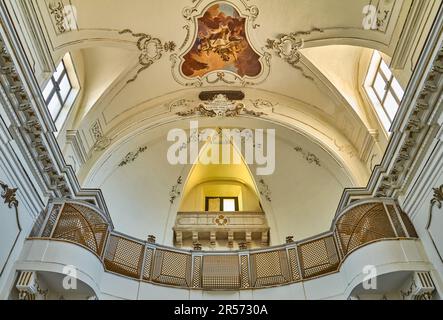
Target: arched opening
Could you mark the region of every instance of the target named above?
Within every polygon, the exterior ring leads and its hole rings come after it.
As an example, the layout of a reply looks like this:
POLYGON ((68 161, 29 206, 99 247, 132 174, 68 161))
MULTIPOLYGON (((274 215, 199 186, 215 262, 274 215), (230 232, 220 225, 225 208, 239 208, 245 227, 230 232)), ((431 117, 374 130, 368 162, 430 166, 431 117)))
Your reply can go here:
MULTIPOLYGON (((186 181, 174 228, 174 242, 176 246, 188 248, 207 248, 213 250, 222 249, 257 248, 269 245, 269 228, 266 217, 260 202, 260 196, 255 181, 241 150, 247 151, 248 143, 243 143, 239 146, 220 130, 216 135, 210 136, 204 144, 192 168, 186 181)), ((251 144, 252 148, 256 147, 251 144)))

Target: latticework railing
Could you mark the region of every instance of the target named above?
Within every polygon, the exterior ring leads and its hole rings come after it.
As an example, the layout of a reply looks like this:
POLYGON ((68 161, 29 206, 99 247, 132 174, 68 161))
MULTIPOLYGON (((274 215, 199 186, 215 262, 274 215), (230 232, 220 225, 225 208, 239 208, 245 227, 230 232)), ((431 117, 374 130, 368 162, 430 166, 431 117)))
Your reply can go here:
POLYGON ((215 252, 189 251, 169 248, 152 243, 134 239, 111 230, 103 215, 88 205, 75 202, 55 203, 49 208, 49 212, 40 234, 40 238, 71 242, 82 246, 94 253, 102 260, 107 271, 144 282, 176 287, 203 290, 233 290, 261 288, 284 285, 311 279, 338 272, 341 264, 351 253, 366 245, 380 240, 413 239, 418 237, 407 215, 392 201, 373 200, 353 205, 334 220, 332 231, 311 239, 266 249, 231 252, 215 252))
POLYGON ((55 206, 51 212, 47 225, 47 228, 45 228, 43 236, 49 236, 54 239, 73 242, 84 246, 93 252, 98 255, 102 255, 109 227, 107 222, 91 208, 82 205, 71 203, 65 203, 64 205, 55 206))

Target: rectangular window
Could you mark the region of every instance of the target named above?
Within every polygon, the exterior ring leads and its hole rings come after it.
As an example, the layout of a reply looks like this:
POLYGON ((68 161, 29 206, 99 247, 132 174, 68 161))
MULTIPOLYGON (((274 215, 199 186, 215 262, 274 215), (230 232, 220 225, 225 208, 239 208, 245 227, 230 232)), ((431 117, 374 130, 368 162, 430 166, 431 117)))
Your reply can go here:
POLYGON ((66 68, 64 61, 62 60, 46 86, 43 91, 43 95, 47 106, 49 110, 53 120, 56 121, 59 117, 63 107, 66 103, 68 97, 72 90, 72 86, 66 68))
POLYGON ((206 197, 206 206, 205 211, 208 212, 235 212, 239 211, 239 206, 238 197, 206 197))
POLYGON ((395 78, 392 72, 378 51, 374 51, 371 63, 370 71, 367 76, 367 85, 366 90, 380 121, 388 133, 404 96, 404 92, 398 81, 395 78))
POLYGON ((233 212, 237 211, 236 208, 236 199, 223 199, 223 211, 228 212, 233 212))

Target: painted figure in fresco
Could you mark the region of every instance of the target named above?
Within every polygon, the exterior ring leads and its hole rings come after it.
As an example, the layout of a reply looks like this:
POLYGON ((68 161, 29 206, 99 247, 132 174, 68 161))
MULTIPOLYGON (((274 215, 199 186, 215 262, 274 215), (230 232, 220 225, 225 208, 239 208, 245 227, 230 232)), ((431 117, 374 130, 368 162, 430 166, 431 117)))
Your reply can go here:
POLYGON ((228 71, 233 72, 241 77, 246 76, 254 77, 261 73, 262 67, 260 61, 260 57, 253 49, 248 41, 246 34, 246 19, 240 16, 236 9, 228 4, 215 4, 206 10, 202 17, 198 18, 197 38, 188 52, 183 55, 184 62, 181 66, 182 71, 185 76, 192 77, 203 76, 214 71, 228 71))
POLYGON ((238 35, 234 35, 228 25, 220 23, 218 28, 209 30, 207 35, 200 33, 199 37, 201 42, 198 48, 199 51, 204 52, 208 55, 210 51, 217 53, 225 61, 230 61, 231 57, 237 62, 237 54, 241 52, 242 48, 241 44, 244 38, 238 35))

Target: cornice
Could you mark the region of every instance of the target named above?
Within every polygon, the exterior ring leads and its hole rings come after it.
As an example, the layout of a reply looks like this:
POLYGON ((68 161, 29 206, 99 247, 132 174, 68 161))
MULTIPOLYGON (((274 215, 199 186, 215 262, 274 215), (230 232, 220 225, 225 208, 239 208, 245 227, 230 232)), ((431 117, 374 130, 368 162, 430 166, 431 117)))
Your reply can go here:
POLYGON ((2 104, 11 123, 9 129, 14 139, 32 170, 32 174, 37 182, 38 186, 48 198, 80 198, 93 203, 106 212, 107 211, 103 196, 99 190, 87 190, 81 189, 73 169, 66 164, 54 134, 56 129, 45 103, 38 84, 23 50, 4 3, 0 1, 0 18, 1 22, 0 33, 0 90, 2 98, 2 104))
POLYGON ((410 180, 420 163, 420 155, 425 153, 436 133, 432 128, 437 124, 438 116, 441 112, 441 99, 443 88, 443 8, 440 8, 437 20, 432 29, 425 48, 416 67, 414 74, 406 90, 405 95, 392 127, 393 133, 382 163, 376 167, 366 188, 345 190, 338 209, 340 211, 354 200, 369 197, 387 197, 398 198, 407 187, 410 180))

